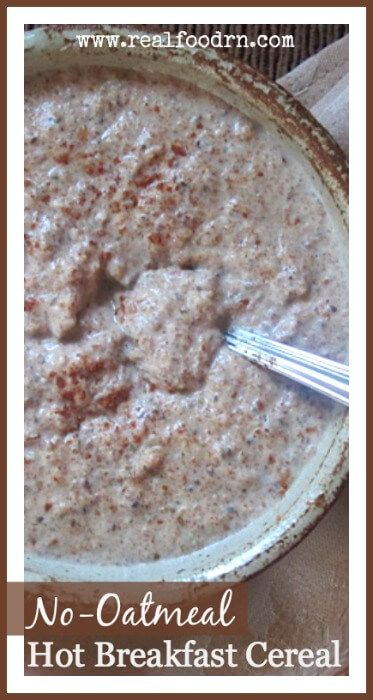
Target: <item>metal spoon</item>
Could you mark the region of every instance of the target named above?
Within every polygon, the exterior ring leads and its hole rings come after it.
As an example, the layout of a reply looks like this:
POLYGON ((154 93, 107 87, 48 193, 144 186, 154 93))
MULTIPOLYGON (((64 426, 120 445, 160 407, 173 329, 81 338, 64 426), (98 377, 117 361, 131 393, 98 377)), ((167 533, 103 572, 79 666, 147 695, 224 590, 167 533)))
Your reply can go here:
POLYGON ((325 395, 347 406, 349 405, 349 367, 345 365, 287 345, 267 338, 252 330, 241 328, 233 328, 225 333, 225 341, 231 349, 264 367, 296 381, 325 395))

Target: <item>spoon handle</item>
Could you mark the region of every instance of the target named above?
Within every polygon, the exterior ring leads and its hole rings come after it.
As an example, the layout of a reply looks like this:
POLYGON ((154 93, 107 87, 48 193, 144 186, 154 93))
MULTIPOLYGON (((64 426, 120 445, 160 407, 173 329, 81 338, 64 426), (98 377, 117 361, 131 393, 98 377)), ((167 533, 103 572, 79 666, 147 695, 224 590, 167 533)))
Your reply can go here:
POLYGON ((340 363, 316 355, 269 339, 251 330, 242 328, 233 328, 225 333, 225 341, 231 349, 264 367, 296 381, 325 395, 346 406, 349 406, 349 367, 340 363))

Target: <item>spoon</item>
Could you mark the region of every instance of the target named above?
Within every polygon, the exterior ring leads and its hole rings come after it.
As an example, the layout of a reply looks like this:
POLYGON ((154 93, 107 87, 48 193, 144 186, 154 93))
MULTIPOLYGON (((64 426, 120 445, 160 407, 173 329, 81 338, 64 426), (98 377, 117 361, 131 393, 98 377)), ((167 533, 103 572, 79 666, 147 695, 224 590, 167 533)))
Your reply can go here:
POLYGON ((267 338, 252 330, 238 327, 225 332, 225 340, 229 348, 262 366, 291 379, 320 393, 346 406, 349 406, 349 367, 345 365, 267 338))

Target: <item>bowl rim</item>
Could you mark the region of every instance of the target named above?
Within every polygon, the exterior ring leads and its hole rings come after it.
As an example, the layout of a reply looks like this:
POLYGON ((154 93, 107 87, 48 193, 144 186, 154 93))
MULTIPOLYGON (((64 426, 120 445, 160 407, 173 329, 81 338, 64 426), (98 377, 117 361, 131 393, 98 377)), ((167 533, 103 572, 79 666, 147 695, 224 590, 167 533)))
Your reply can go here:
MULTIPOLYGON (((232 96, 244 100, 273 124, 278 132, 295 145, 330 195, 343 223, 347 237, 348 215, 348 169, 345 155, 333 138, 305 107, 284 88, 241 61, 220 55, 215 49, 192 49, 185 47, 178 49, 145 48, 138 46, 120 48, 120 56, 133 64, 148 62, 148 70, 167 66, 173 70, 185 68, 232 96)), ((239 581, 255 575, 283 556, 306 536, 333 503, 346 480, 348 472, 348 416, 347 411, 335 432, 330 448, 322 460, 322 466, 328 465, 326 472, 310 483, 308 497, 301 508, 294 507, 294 514, 286 527, 280 528, 254 556, 249 556, 249 550, 244 550, 239 558, 216 566, 186 579, 158 575, 144 580, 239 581)), ((25 554, 25 574, 27 579, 37 580, 135 580, 119 574, 126 566, 83 565, 36 555, 25 554), (103 579, 100 573, 104 568, 106 573, 103 579), (95 574, 92 579, 90 571, 95 574)), ((37 60, 45 62, 70 48, 77 52, 75 36, 78 28, 84 33, 86 28, 77 25, 71 30, 62 25, 57 27, 40 27, 25 32, 25 66, 36 54, 37 60)), ((124 39, 133 32, 133 27, 117 27, 113 25, 96 25, 88 32, 102 34, 116 32, 124 39)), ((87 62, 104 63, 112 48, 84 50, 87 62)), ((179 559, 164 559, 164 563, 171 564, 179 559)), ((149 569, 153 562, 143 565, 149 569)))

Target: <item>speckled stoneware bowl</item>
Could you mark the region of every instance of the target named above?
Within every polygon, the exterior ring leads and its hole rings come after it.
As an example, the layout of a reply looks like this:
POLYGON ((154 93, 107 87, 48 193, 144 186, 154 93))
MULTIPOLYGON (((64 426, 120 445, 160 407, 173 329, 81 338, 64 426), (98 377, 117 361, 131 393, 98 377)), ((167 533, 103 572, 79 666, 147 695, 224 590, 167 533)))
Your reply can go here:
MULTIPOLYGON (((65 31, 61 26, 61 30, 39 29, 25 33, 25 77, 37 72, 63 67, 92 64, 133 69, 147 74, 173 76, 203 88, 275 131, 285 146, 302 162, 325 195, 325 200, 340 230, 342 255, 348 255, 348 194, 347 167, 343 154, 330 136, 296 100, 283 89, 244 65, 224 60, 213 51, 197 49, 125 48, 112 49, 78 48, 75 38, 76 30, 65 31)), ((100 581, 177 581, 240 580, 256 573, 285 553, 311 529, 335 498, 347 474, 348 428, 348 411, 340 411, 332 428, 319 443, 316 457, 304 469, 283 498, 271 509, 239 531, 198 551, 175 558, 129 565, 81 565, 73 562, 25 554, 26 580, 100 581)), ((126 36, 126 31, 105 26, 94 30, 98 33, 112 32, 126 36)))

